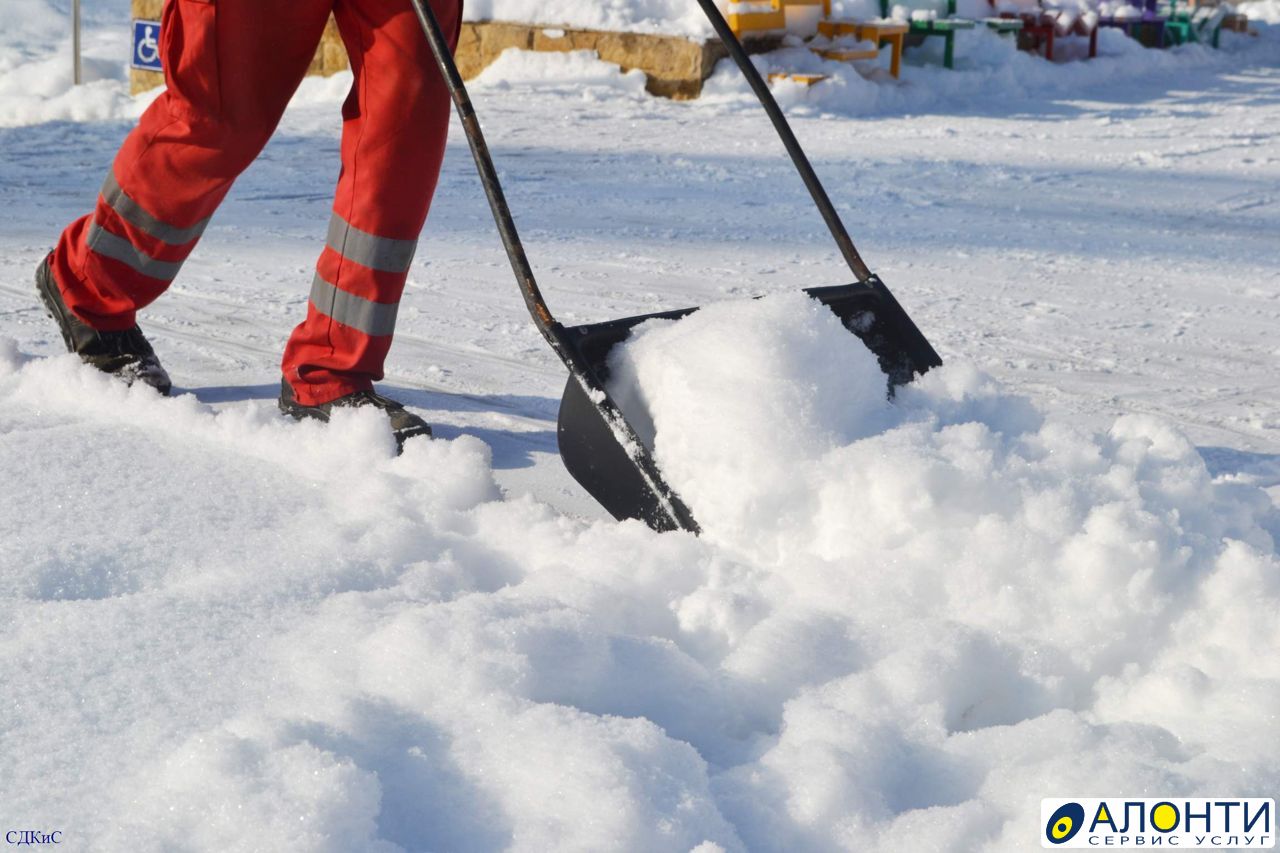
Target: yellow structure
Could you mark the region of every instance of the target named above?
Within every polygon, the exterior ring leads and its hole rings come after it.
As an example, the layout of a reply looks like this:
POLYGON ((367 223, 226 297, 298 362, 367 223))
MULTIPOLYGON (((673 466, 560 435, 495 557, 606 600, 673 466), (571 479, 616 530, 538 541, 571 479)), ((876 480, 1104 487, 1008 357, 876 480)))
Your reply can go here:
MULTIPOLYGON (((638 69, 646 75, 646 89, 653 94, 678 99, 696 98, 718 61, 728 56, 728 50, 716 39, 701 41, 675 36, 552 27, 515 23, 489 21, 463 23, 455 57, 464 79, 474 78, 507 49, 560 52, 582 50, 594 51, 603 61, 619 65, 623 71, 638 69)), ((348 58, 335 24, 331 19, 309 70, 310 74, 327 76, 349 68, 348 58)), ((132 17, 137 20, 160 20, 164 0, 132 0, 132 17)), ((131 88, 135 94, 163 85, 163 75, 157 72, 132 69, 131 88)))
MULTIPOLYGON (((814 10, 821 18, 816 23, 817 34, 829 40, 850 36, 859 41, 871 42, 875 48, 843 48, 832 45, 814 45, 811 50, 826 59, 848 62, 877 59, 882 46, 890 47, 890 74, 896 78, 900 75, 902 53, 909 26, 904 23, 883 20, 867 21, 832 20, 830 0, 735 0, 729 4, 727 19, 732 30, 744 40, 785 33, 789 30, 788 10, 794 12, 814 10)), ((824 77, 820 75, 779 73, 771 76, 796 80, 811 85, 824 77)))
MULTIPOLYGON (((675 36, 551 27, 509 22, 464 22, 455 56, 464 79, 474 78, 507 49, 542 51, 592 50, 604 61, 619 65, 625 71, 640 69, 646 76, 646 89, 654 94, 677 99, 697 98, 717 63, 729 53, 717 38, 701 41, 675 36)), ((845 35, 891 48, 890 71, 897 78, 907 25, 884 21, 868 22, 832 21, 830 0, 730 0, 726 16, 731 28, 746 42, 749 52, 767 51, 779 46, 783 35, 803 29, 802 35, 820 34, 832 38, 845 35)), ((349 68, 348 59, 334 20, 330 21, 308 73, 327 76, 349 68)), ((841 61, 876 59, 880 50, 849 50, 830 45, 813 49, 824 58, 841 61)), ((165 0, 131 0, 134 20, 159 21, 165 0)), ((134 68, 131 72, 131 87, 134 94, 163 85, 162 73, 134 68)), ((786 73, 782 76, 810 86, 826 77, 822 74, 786 73)))
POLYGON ((811 86, 826 79, 828 75, 778 72, 773 72, 768 75, 769 82, 784 81, 795 82, 805 86, 811 86))
MULTIPOLYGON (((901 22, 885 20, 863 22, 859 21, 827 19, 818 24, 819 34, 831 39, 843 36, 851 36, 858 40, 871 42, 879 47, 887 44, 890 48, 890 74, 897 79, 900 73, 902 52, 909 25, 901 22)), ((828 51, 817 49, 818 54, 831 59, 845 59, 846 57, 830 56, 828 51)), ((874 58, 853 56, 848 59, 874 58)))
POLYGON ((726 17, 731 29, 741 37, 757 33, 783 32, 788 28, 786 9, 800 9, 806 7, 821 7, 821 18, 829 18, 831 13, 831 0, 743 0, 731 0, 726 17))

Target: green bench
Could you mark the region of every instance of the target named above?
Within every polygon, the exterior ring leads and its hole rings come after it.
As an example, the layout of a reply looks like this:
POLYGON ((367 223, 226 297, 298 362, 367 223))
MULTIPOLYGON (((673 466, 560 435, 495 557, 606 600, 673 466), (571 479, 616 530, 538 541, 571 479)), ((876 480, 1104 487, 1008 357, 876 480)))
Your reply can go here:
MULTIPOLYGON (((901 0, 897 5, 902 5, 912 14, 909 21, 908 44, 916 47, 929 37, 938 37, 944 39, 944 68, 954 69, 955 35, 957 31, 974 29, 979 23, 971 19, 956 17, 956 0, 901 0), (937 17, 915 17, 914 12, 931 13, 937 17)), ((1020 19, 988 18, 981 21, 989 28, 1000 34, 1016 34, 1024 27, 1020 19)), ((890 18, 892 0, 880 0, 881 17, 890 18)))
POLYGON ((1165 32, 1165 42, 1177 45, 1208 40, 1215 49, 1219 46, 1220 34, 1228 10, 1224 6, 1210 7, 1202 7, 1193 10, 1175 0, 1170 0, 1167 7, 1161 11, 1168 16, 1165 32))

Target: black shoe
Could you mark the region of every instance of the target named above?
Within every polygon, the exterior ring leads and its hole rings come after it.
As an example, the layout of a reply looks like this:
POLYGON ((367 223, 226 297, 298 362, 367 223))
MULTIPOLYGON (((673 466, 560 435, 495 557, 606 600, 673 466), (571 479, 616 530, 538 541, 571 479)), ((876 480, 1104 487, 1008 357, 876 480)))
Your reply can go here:
POLYGON ((401 448, 408 439, 419 436, 432 437, 432 429, 423 419, 405 409, 402 404, 371 391, 359 391, 320 405, 306 406, 297 401, 293 390, 287 381, 283 380, 278 404, 281 411, 297 419, 312 418, 325 422, 329 422, 333 407, 359 407, 370 406, 381 410, 387 414, 397 446, 401 448))
POLYGON ((140 382, 153 388, 161 394, 168 397, 172 386, 170 378, 161 365, 150 344, 137 326, 125 331, 97 331, 78 319, 67 307, 61 296, 50 267, 51 256, 47 256, 36 271, 35 283, 38 294, 48 314, 58 325, 68 351, 77 354, 84 362, 121 379, 128 385, 140 382))

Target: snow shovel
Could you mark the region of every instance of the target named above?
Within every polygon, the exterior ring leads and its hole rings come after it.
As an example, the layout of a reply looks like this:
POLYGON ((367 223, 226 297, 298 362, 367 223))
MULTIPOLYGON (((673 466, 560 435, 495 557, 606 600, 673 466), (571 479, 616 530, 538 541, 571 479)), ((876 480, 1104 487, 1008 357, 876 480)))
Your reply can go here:
MULTIPOLYGON (((558 448, 568 472, 616 519, 639 519, 657 531, 680 530, 700 532, 690 509, 664 479, 652 455, 607 391, 609 350, 627 337, 633 326, 653 318, 678 319, 698 309, 690 308, 567 328, 556 321, 541 294, 516 229, 475 112, 437 19, 425 0, 410 0, 454 101, 504 246, 534 323, 569 371, 558 420, 558 448)), ((765 109, 856 280, 853 284, 811 288, 804 291, 824 304, 875 353, 888 379, 887 392, 938 365, 942 360, 879 278, 864 264, 767 85, 712 0, 697 0, 765 109)))

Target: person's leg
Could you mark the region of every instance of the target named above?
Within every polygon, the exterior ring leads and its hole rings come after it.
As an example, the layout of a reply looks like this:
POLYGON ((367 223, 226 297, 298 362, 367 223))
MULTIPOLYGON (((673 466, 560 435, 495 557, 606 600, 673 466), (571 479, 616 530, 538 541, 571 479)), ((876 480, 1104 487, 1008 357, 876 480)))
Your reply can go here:
MULTIPOLYGON (((306 320, 296 328, 285 350, 282 369, 298 403, 312 407, 371 387, 383 374, 383 363, 390 346, 398 304, 439 174, 450 116, 450 97, 408 0, 335 0, 335 14, 353 66, 354 85, 343 110, 342 167, 325 249, 319 258, 306 320)), ((431 6, 455 45, 461 17, 461 0, 433 0, 431 6)))
POLYGON ((167 89, 147 110, 125 141, 109 171, 94 212, 66 228, 52 256, 52 271, 66 306, 83 322, 100 331, 123 331, 135 325, 135 312, 157 298, 170 284, 237 176, 252 162, 271 135, 313 57, 334 0, 167 0, 164 6, 161 45, 167 89))

